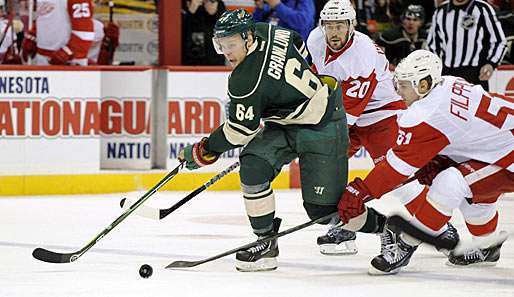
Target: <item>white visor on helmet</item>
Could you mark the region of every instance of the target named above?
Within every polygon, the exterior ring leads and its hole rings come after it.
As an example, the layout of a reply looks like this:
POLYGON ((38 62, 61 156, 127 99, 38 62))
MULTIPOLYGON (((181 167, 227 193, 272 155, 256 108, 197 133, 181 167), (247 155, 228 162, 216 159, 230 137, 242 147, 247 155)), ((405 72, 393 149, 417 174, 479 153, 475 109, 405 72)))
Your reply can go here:
POLYGON ((246 43, 243 39, 240 34, 236 34, 228 36, 216 38, 215 36, 212 40, 215 49, 218 54, 227 54, 241 50, 245 50, 246 48, 246 43))

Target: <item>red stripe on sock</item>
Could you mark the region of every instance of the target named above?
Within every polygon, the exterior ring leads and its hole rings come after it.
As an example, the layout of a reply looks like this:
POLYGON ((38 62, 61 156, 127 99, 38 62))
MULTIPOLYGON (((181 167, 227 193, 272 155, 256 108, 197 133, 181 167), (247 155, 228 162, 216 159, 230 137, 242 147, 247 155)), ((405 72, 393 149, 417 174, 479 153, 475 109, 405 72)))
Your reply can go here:
POLYGON ((445 215, 440 212, 429 203, 426 200, 421 206, 416 213, 415 217, 422 223, 426 226, 434 231, 438 231, 449 221, 451 217, 445 215))
POLYGON ((428 187, 425 187, 422 192, 408 203, 405 206, 409 212, 410 214, 414 216, 419 210, 423 203, 426 202, 426 196, 428 192, 428 187))
POLYGON ((467 227, 471 234, 475 236, 479 236, 491 233, 495 231, 498 223, 498 212, 496 212, 495 216, 489 221, 486 223, 482 225, 476 225, 470 224, 466 222, 467 227))

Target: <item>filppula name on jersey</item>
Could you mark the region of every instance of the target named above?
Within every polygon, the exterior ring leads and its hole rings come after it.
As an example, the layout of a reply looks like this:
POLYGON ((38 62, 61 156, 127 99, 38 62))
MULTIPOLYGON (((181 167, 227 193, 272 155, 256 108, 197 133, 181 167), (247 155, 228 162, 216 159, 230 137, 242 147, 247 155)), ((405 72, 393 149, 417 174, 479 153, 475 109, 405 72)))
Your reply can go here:
POLYGON ((13 77, 9 76, 0 76, 0 93, 3 94, 49 94, 49 82, 48 77, 28 76, 17 76, 13 77))
POLYGON ((272 50, 269 64, 267 72, 268 75, 277 80, 279 80, 281 76, 283 70, 286 57, 287 50, 290 38, 291 32, 289 31, 277 29, 274 36, 272 46, 272 50))

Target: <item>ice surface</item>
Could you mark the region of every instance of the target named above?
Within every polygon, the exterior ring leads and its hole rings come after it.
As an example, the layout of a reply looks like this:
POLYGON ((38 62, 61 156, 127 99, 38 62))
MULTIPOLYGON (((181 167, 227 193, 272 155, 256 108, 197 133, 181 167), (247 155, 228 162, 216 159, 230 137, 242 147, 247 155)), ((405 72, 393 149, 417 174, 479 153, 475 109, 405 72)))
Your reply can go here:
MULTIPOLYGON (((357 241, 359 253, 353 256, 325 256, 320 254, 315 239, 326 231, 325 226, 313 226, 286 236, 279 240, 280 253, 278 269, 270 272, 244 273, 235 271, 233 255, 193 268, 181 270, 164 270, 164 266, 175 260, 196 260, 214 255, 254 240, 244 210, 240 192, 216 192, 208 191, 201 194, 161 221, 155 221, 131 215, 76 262, 64 264, 49 264, 34 259, 31 255, 33 248, 42 247, 55 251, 77 251, 121 214, 119 200, 123 197, 137 198, 141 193, 83 196, 60 196, 1 198, 0 204, 0 297, 22 296, 53 297, 136 297, 167 296, 172 297, 195 296, 223 297, 304 296, 314 297, 343 296, 347 297, 422 296, 466 297, 473 296, 514 296, 514 241, 507 241, 503 246, 501 259, 496 267, 480 268, 454 268, 446 266, 444 256, 428 246, 419 248, 407 268, 396 276, 369 276, 367 272, 370 259, 379 252, 379 237, 372 235, 359 234, 357 241), (149 263, 155 271, 150 279, 141 279, 138 273, 139 266, 149 263)), ((300 193, 296 191, 276 191, 277 215, 283 218, 282 230, 309 220, 302 208, 300 193)), ((500 202, 500 229, 514 232, 514 199, 505 199, 500 202)), ((165 192, 156 194, 145 203, 158 207, 169 207, 188 193, 181 192, 165 192)), ((403 211, 396 198, 388 197, 373 204, 386 213, 403 211)), ((466 231, 461 215, 456 215, 452 221, 466 238, 466 231)))

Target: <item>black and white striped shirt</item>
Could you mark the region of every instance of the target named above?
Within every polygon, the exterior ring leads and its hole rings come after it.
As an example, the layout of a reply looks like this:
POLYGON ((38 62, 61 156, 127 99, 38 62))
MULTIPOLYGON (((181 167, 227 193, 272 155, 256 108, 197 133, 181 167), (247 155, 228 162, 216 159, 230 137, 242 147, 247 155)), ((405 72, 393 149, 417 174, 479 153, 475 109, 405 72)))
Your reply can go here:
POLYGON ((480 0, 471 0, 467 4, 458 7, 453 5, 451 0, 447 0, 440 5, 437 9, 433 16, 432 23, 428 37, 428 44, 429 50, 440 56, 445 66, 449 68, 454 68, 464 66, 472 66, 476 67, 481 66, 487 63, 491 64, 495 67, 500 62, 506 47, 506 41, 504 33, 493 9, 486 1, 480 0))

